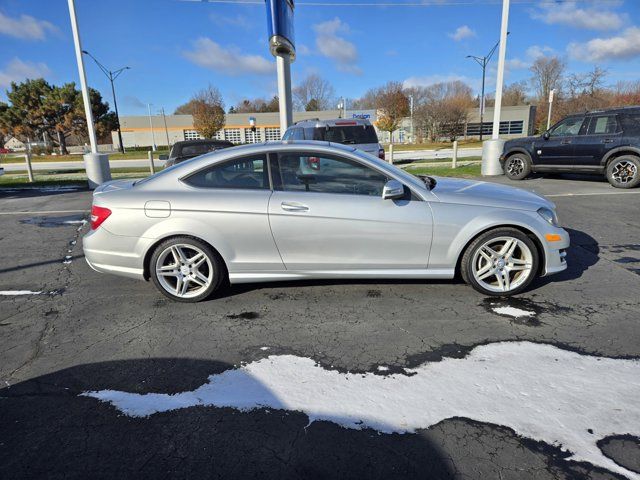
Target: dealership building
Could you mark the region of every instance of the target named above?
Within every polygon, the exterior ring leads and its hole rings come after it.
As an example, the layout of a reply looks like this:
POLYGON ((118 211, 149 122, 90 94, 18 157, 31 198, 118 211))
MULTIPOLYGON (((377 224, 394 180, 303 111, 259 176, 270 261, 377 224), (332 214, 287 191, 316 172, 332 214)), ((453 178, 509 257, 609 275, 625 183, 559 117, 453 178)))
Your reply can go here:
MULTIPOLYGON (((154 144, 158 146, 171 145, 178 141, 202 138, 193 126, 193 119, 191 115, 177 115, 157 116, 120 116, 123 143, 125 148, 150 146, 154 144)), ((267 113, 226 113, 226 125, 216 134, 215 138, 227 140, 237 144, 280 140, 283 133, 279 130, 279 112, 267 113), (255 119, 255 131, 251 126, 250 119, 255 119)), ((535 106, 525 105, 523 106, 511 106, 502 108, 500 127, 500 137, 509 139, 533 134, 536 110, 535 106)), ((482 127, 478 109, 470 110, 467 122, 464 127, 463 138, 478 138, 481 127, 484 136, 489 137, 492 131, 493 109, 486 107, 482 127)), ((342 116, 341 110, 326 110, 328 111, 294 112, 293 117, 294 122, 310 119, 335 119, 342 116)), ((411 120, 408 116, 401 123, 399 129, 393 132, 393 142, 410 143, 412 132, 411 120)), ((376 125, 377 115, 375 110, 347 110, 346 118, 368 119, 372 124, 376 125)), ((377 130, 380 141, 387 144, 390 140, 390 133, 377 130)), ((112 136, 114 148, 119 146, 117 131, 113 131, 112 136)))

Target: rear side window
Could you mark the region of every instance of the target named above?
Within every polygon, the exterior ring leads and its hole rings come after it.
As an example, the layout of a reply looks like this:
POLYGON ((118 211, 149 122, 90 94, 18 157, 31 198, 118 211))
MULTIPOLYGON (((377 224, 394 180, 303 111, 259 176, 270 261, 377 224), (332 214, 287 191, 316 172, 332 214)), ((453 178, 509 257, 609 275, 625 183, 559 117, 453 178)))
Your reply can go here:
POLYGON ((223 148, 225 148, 219 144, 211 143, 212 144, 202 143, 203 144, 184 145, 178 155, 182 156, 193 155, 200 155, 223 148))
POLYGON ((618 132, 618 127, 617 120, 615 115, 610 115, 608 116, 604 116, 592 117, 590 121, 589 128, 587 133, 588 135, 599 134, 610 134, 618 132))
POLYGON ((302 128, 291 128, 285 132, 285 135, 283 136, 283 140, 304 140, 304 133, 302 128))
POLYGON ((308 128, 305 129, 305 136, 307 140, 329 141, 330 142, 345 144, 367 144, 378 143, 377 133, 372 125, 356 125, 354 126, 337 126, 308 128))
POLYGON ((201 188, 259 189, 264 189, 269 187, 268 176, 266 165, 266 158, 263 154, 254 156, 249 156, 236 159, 204 169, 191 175, 184 180, 188 185, 201 188))
POLYGON ((640 113, 636 113, 634 114, 625 114, 621 116, 621 122, 626 136, 640 136, 640 113))

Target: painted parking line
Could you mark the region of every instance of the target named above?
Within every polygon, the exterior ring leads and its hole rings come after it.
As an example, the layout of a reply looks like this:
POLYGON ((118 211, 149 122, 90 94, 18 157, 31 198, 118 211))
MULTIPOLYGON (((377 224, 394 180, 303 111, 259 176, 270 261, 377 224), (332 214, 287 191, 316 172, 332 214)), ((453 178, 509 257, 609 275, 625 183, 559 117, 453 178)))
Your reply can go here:
POLYGON ((47 210, 41 211, 26 211, 4 212, 0 212, 0 215, 33 215, 52 214, 75 213, 86 213, 90 211, 87 208, 82 210, 53 210, 45 211, 47 210))
POLYGON ((627 195, 640 194, 640 191, 636 191, 632 192, 597 192, 577 193, 573 193, 551 194, 542 194, 546 197, 564 197, 583 196, 587 196, 610 195, 627 195))

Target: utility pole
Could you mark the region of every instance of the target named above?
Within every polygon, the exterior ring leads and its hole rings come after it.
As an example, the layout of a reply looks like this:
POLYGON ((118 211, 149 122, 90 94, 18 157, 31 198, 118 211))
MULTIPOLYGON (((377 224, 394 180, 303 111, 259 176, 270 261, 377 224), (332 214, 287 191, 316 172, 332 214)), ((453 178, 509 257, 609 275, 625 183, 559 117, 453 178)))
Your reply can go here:
MULTIPOLYGON (((489 63, 491 58, 500 44, 500 41, 498 41, 489 52, 488 54, 483 57, 469 55, 465 58, 471 58, 477 62, 481 66, 482 70, 482 81, 480 102, 480 127, 479 140, 482 141, 483 139, 483 122, 485 106, 485 92, 486 68, 489 63)), ((509 33, 507 31, 507 36, 509 33)))
POLYGON ((552 110, 552 106, 554 98, 555 89, 551 89, 549 93, 549 97, 548 101, 549 105, 548 111, 547 128, 545 129, 549 130, 551 121, 552 110))
POLYGON ((411 143, 415 143, 414 126, 414 97, 413 95, 409 95, 410 105, 410 112, 411 132, 411 143))
POLYGON ((148 103, 148 115, 151 132, 152 138, 152 150, 154 153, 157 149, 152 119, 151 112, 151 105, 152 104, 148 103))
POLYGON ((121 153, 124 153, 124 148, 119 117, 116 96, 114 84, 115 79, 123 72, 131 67, 126 66, 119 69, 115 71, 110 71, 99 62, 92 54, 85 50, 82 50, 82 53, 91 57, 98 66, 107 77, 109 79, 111 86, 115 112, 117 121, 118 136, 119 142, 119 149, 121 153))
POLYGON ((170 144, 168 130, 165 113, 164 111, 164 107, 161 107, 161 112, 164 124, 166 139, 167 144, 167 148, 170 149, 170 144))
POLYGON ((82 53, 82 49, 78 26, 74 0, 68 0, 68 5, 75 51, 80 83, 86 118, 88 134, 91 147, 91 152, 83 156, 85 164, 85 168, 90 188, 94 188, 99 185, 107 181, 111 180, 111 176, 108 159, 108 155, 98 153, 97 140, 89 93, 87 85, 85 68, 82 53))
POLYGON ((496 86, 494 113, 492 135, 492 139, 483 142, 481 174, 487 176, 503 175, 503 173, 499 158, 503 151, 504 145, 504 140, 499 140, 499 129, 500 125, 502 96, 507 42, 509 9, 510 0, 503 0, 501 26, 501 32, 499 46, 496 86))

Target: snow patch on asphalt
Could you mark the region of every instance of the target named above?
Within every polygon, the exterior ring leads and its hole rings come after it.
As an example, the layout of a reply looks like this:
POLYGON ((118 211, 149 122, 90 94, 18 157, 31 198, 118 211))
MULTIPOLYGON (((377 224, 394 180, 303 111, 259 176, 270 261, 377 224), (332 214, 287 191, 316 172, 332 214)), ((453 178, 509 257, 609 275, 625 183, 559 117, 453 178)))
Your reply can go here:
POLYGON ((504 306, 502 307, 497 307, 493 308, 494 312, 500 315, 506 315, 511 316, 515 318, 524 317, 535 316, 536 312, 530 311, 508 306, 504 306))
POLYGON ((0 291, 0 295, 3 296, 26 295, 38 295, 44 293, 41 291, 19 290, 8 290, 6 291, 0 291))
POLYGON ((571 352, 549 345, 526 342, 502 342, 475 347, 464 359, 448 358, 406 370, 407 374, 345 373, 324 368, 311 359, 290 355, 271 356, 209 377, 208 382, 195 390, 174 394, 151 393, 141 394, 110 390, 84 392, 80 395, 110 403, 129 417, 147 417, 156 413, 197 406, 229 407, 244 411, 267 408, 304 412, 312 423, 318 420, 329 421, 351 429, 371 428, 383 433, 409 433, 432 426, 448 418, 461 417, 511 428, 521 436, 566 449, 571 460, 585 461, 635 479, 640 476, 622 467, 604 455, 597 446, 598 440, 614 434, 640 435, 640 361, 598 357, 571 352))

